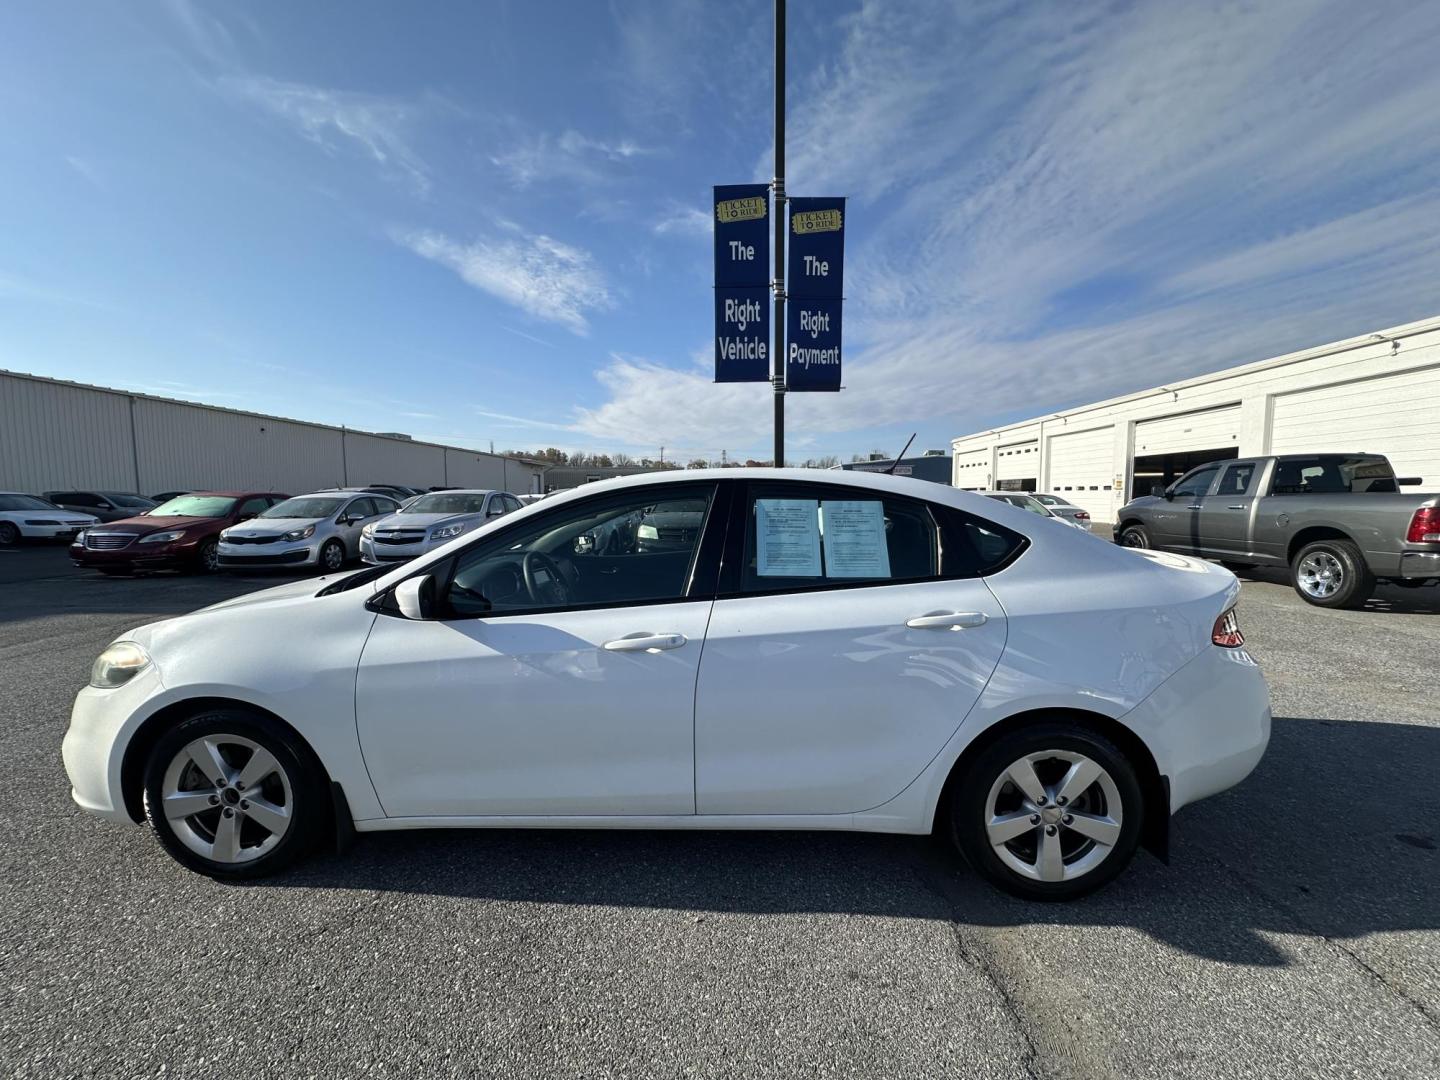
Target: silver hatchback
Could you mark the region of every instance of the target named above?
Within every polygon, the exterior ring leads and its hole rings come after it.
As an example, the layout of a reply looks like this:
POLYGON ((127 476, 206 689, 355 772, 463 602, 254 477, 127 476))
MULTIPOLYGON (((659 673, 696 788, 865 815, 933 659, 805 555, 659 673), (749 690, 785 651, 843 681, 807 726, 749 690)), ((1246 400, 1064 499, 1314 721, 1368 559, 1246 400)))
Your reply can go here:
POLYGON ((394 513, 399 503, 385 495, 329 490, 287 499, 249 520, 226 529, 220 536, 218 554, 220 569, 233 570, 272 567, 317 567, 326 573, 340 570, 349 559, 360 554, 361 530, 370 523, 394 513))

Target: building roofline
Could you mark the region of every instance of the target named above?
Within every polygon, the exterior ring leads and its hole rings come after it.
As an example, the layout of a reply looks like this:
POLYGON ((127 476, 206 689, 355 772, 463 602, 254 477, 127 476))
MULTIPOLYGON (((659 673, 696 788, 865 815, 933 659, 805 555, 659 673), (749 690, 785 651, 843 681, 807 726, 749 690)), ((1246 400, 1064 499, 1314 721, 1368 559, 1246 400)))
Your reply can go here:
POLYGON ((1307 348, 1278 356, 1229 367, 1169 383, 1070 408, 1053 410, 1018 421, 989 427, 951 439, 952 451, 959 443, 985 435, 998 435, 1053 419, 1070 418, 1136 401, 1159 394, 1171 393, 1239 376, 1286 366, 1410 336, 1440 330, 1440 315, 1314 347, 1307 348))
POLYGON ((0 368, 0 375, 40 383, 110 394, 125 398, 152 401, 166 404, 187 406, 217 412, 328 430, 343 434, 353 434, 385 439, 405 445, 421 446, 541 466, 545 463, 535 459, 410 438, 402 438, 354 427, 264 413, 163 396, 0 368))

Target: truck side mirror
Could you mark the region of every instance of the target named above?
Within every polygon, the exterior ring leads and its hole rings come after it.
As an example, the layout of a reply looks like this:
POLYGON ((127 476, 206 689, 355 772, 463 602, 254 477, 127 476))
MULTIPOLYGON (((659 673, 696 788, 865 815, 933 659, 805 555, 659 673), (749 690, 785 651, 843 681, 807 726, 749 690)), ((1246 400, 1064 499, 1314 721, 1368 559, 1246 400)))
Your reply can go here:
POLYGON ((1161 484, 1153 484, 1150 491, 1151 497, 1160 497, 1171 498, 1165 486, 1161 484))

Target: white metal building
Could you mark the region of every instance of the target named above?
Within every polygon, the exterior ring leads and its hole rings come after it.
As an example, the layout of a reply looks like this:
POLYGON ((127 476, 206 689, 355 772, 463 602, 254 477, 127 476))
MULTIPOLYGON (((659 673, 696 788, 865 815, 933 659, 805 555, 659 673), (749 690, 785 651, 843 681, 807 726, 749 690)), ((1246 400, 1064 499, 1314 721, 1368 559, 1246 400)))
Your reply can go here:
POLYGON ((302 493, 332 486, 382 483, 503 489, 516 493, 541 492, 544 466, 528 460, 454 447, 34 376, 0 371, 0 489, 30 492, 79 488, 155 493, 169 490, 252 489, 302 493))
POLYGON ((1051 492, 1089 510, 1096 521, 1114 521, 1114 512, 1135 494, 1147 494, 1155 483, 1167 483, 1205 461, 1254 455, 1329 451, 1386 453, 1401 476, 1422 476, 1425 490, 1440 490, 1440 318, 1434 318, 1030 419, 953 440, 953 485, 974 490, 996 489, 1051 492))

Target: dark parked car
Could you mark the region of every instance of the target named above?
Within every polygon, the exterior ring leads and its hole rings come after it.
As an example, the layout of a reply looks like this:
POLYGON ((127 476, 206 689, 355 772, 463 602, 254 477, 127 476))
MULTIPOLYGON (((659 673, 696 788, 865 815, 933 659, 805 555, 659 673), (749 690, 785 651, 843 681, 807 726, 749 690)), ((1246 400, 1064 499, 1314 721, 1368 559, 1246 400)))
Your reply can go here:
POLYGON ((43 498, 59 508, 93 516, 104 522, 126 519, 145 512, 157 505, 155 501, 136 493, 88 490, 64 490, 43 492, 43 498))
POLYGON ((93 568, 107 574, 129 573, 141 569, 173 568, 210 574, 218 567, 218 536, 222 530, 257 515, 288 496, 280 493, 232 492, 195 492, 172 499, 146 514, 92 527, 78 535, 69 552, 77 566, 93 568))
POLYGON ((160 493, 148 497, 157 504, 166 502, 174 498, 193 493, 189 488, 185 490, 178 490, 160 493))

